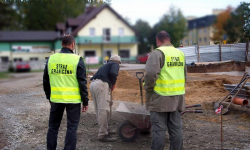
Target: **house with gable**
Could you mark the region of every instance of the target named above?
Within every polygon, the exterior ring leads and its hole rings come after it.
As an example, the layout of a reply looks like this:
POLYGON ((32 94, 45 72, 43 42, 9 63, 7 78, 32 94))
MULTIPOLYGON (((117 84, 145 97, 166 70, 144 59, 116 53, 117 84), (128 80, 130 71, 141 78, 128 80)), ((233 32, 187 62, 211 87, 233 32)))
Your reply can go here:
POLYGON ((59 36, 63 36, 63 34, 69 34, 73 35, 76 39, 76 54, 85 57, 85 63, 94 63, 97 61, 100 63, 105 61, 107 59, 113 54, 117 54, 121 56, 122 61, 135 61, 138 53, 138 43, 136 39, 136 33, 134 29, 113 9, 108 5, 103 5, 99 7, 94 7, 92 6, 86 7, 86 10, 84 14, 82 14, 75 18, 68 18, 66 23, 56 23, 56 31, 59 36))
POLYGON ((16 62, 28 61, 31 66, 31 70, 40 70, 44 68, 44 63, 48 57, 61 49, 61 41, 60 37, 68 33, 72 35, 76 38, 76 53, 84 58, 86 64, 95 64, 104 62, 113 54, 117 54, 121 56, 122 60, 127 62, 136 61, 138 51, 137 47, 138 43, 136 39, 136 32, 119 14, 108 5, 103 5, 99 7, 91 7, 93 6, 86 7, 86 12, 75 18, 68 18, 65 23, 57 23, 55 26, 55 31, 0 31, 0 72, 7 71, 10 66, 15 66, 16 62))

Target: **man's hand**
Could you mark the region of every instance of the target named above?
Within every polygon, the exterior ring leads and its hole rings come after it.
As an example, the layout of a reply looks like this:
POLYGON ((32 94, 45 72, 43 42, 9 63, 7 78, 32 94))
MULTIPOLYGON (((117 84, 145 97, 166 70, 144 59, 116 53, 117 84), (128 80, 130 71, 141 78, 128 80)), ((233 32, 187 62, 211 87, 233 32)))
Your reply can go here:
POLYGON ((113 104, 113 101, 110 101, 109 104, 110 108, 113 104))
POLYGON ((111 90, 112 91, 115 89, 115 85, 114 84, 111 90))
POLYGON ((86 112, 88 110, 88 106, 84 106, 83 104, 82 111, 82 112, 86 112))

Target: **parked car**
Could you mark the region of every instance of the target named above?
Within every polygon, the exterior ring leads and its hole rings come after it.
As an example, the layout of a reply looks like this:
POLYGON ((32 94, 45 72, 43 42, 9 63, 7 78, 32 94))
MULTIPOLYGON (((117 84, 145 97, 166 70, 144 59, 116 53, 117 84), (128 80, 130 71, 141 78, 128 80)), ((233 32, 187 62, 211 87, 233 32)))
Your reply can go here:
POLYGON ((145 53, 147 54, 139 55, 138 58, 138 62, 141 63, 146 63, 147 60, 150 54, 151 53, 145 53))
POLYGON ((29 62, 25 61, 20 61, 22 62, 16 62, 15 70, 16 72, 21 71, 30 71, 31 67, 30 69, 30 65, 29 62))

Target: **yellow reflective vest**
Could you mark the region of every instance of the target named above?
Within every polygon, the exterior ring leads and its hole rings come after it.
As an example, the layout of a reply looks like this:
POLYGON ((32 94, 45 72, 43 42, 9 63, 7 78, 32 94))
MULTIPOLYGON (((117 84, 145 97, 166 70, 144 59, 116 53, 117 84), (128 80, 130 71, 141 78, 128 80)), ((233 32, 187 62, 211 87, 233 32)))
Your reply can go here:
POLYGON ((50 57, 48 63, 48 70, 50 83, 51 91, 50 101, 56 103, 81 103, 81 99, 79 85, 77 79, 77 66, 80 59, 80 56, 74 54, 62 53, 57 53, 51 56, 50 57))
POLYGON ((158 94, 162 96, 170 96, 181 95, 185 94, 185 75, 184 71, 185 63, 185 57, 183 52, 173 47, 168 47, 162 47, 156 48, 161 51, 162 51, 165 56, 165 61, 158 78, 154 87, 154 91, 158 94))

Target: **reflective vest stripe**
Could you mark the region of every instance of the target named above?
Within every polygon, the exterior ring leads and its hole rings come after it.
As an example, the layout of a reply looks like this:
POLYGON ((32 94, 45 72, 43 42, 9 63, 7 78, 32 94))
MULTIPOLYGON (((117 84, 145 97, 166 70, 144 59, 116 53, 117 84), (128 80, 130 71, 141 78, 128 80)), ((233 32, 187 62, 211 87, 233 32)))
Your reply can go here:
POLYGON ((56 99, 80 99, 81 98, 80 95, 51 95, 51 98, 56 99))
POLYGON ((185 83, 185 80, 184 79, 176 80, 166 80, 158 79, 156 82, 156 84, 172 84, 185 83))
POLYGON ((70 91, 79 92, 79 88, 78 87, 74 88, 75 87, 71 88, 73 87, 51 87, 51 91, 56 91, 63 92, 70 91))
POLYGON ((182 91, 186 89, 183 87, 155 87, 154 90, 158 91, 167 92, 171 92, 182 91))

